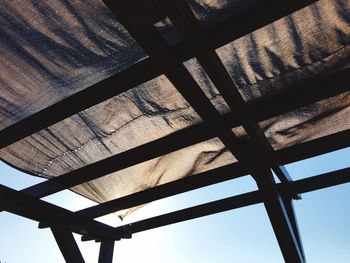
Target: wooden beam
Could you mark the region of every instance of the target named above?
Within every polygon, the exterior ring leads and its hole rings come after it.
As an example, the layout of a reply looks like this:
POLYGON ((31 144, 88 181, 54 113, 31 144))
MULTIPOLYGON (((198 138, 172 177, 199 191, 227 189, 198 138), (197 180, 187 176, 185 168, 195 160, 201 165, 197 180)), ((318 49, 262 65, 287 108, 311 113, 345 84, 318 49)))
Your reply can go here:
POLYGON ((66 262, 83 263, 85 262, 78 246, 74 238, 72 233, 68 229, 61 225, 53 225, 55 226, 51 226, 51 230, 59 247, 64 258, 66 262))
POLYGON ((115 242, 112 240, 108 240, 106 241, 102 241, 100 245, 100 249, 98 263, 112 263, 113 261, 114 246, 115 242))
POLYGON ((7 187, 0 185, 0 204, 3 209, 9 212, 34 220, 40 222, 45 222, 50 225, 56 226, 57 225, 63 225, 69 230, 83 235, 87 234, 97 239, 113 239, 111 240, 119 239, 123 234, 114 228, 104 224, 74 213, 68 210, 27 195, 7 187))

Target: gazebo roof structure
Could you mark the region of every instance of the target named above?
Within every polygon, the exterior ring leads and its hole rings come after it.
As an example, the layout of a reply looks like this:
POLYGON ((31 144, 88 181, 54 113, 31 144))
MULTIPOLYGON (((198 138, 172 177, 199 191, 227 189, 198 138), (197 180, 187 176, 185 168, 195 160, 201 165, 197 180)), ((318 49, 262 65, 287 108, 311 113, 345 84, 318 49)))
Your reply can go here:
POLYGON ((81 234, 84 241, 96 240, 101 242, 99 262, 112 262, 114 241, 129 238, 135 233, 224 211, 260 203, 264 204, 285 262, 306 262, 292 201, 300 200, 303 193, 350 182, 350 168, 293 181, 284 165, 347 147, 350 143, 349 43, 350 39, 350 7, 347 0, 282 1, 158 0, 150 1, 104 0, 74 1, 54 0, 46 3, 27 0, 1 3, 2 69, 0 73, 0 156, 2 161, 28 174, 48 178, 43 182, 19 191, 0 185, 1 209, 39 222, 39 228, 50 227, 67 262, 85 262, 71 233, 81 234), (150 218, 115 228, 99 222, 94 218, 117 212, 123 218, 140 206, 159 199, 243 176, 248 174, 255 180, 258 190, 150 218), (66 189, 70 189, 100 204, 75 212, 51 204, 40 199, 66 189))

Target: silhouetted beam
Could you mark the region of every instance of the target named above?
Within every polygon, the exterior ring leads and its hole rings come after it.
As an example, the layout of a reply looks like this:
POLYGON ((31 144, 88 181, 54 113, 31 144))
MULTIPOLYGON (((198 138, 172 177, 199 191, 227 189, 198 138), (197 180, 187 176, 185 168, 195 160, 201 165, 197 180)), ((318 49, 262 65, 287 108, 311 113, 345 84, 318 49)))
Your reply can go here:
MULTIPOLYGON (((260 171, 257 172, 255 179, 264 205, 277 240, 285 262, 288 263, 304 263, 305 261, 302 244, 301 241, 296 234, 300 231, 292 226, 297 227, 297 223, 293 225, 293 222, 297 222, 294 211, 287 208, 284 201, 284 197, 287 197, 291 202, 290 196, 286 196, 284 190, 282 194, 278 189, 271 170, 261 167, 260 171)), ((285 190, 287 189, 286 184, 282 184, 285 190)), ((255 156, 252 158, 256 158, 256 154, 255 156)))
POLYGON ((132 234, 152 229, 159 227, 168 225, 209 215, 226 211, 256 204, 261 203, 261 196, 259 191, 249 192, 250 193, 241 194, 236 196, 215 201, 200 205, 195 206, 158 216, 139 221, 125 225, 120 229, 127 229, 132 234))
POLYGON ((235 15, 227 18, 220 23, 215 28, 207 28, 205 34, 212 35, 215 37, 210 37, 209 45, 215 47, 221 46, 225 43, 228 43, 243 36, 248 32, 252 32, 267 25, 310 5, 319 1, 320 0, 290 0, 281 2, 277 0, 260 0, 244 9, 235 15), (232 25, 234 25, 234 30, 232 30, 232 25), (213 33, 215 29, 217 33, 213 33))
POLYGON ((113 258, 114 246, 115 242, 112 240, 108 240, 106 241, 102 241, 100 245, 100 247, 98 263, 111 263, 113 262, 113 258))
POLYGON ((119 239, 122 233, 114 228, 104 224, 82 216, 76 214, 68 210, 27 195, 7 187, 0 185, 0 204, 3 209, 12 213, 40 222, 45 222, 51 225, 63 225, 71 231, 84 235, 86 234, 98 239, 113 239, 111 240, 119 239))
POLYGON ((309 158, 348 147, 350 147, 350 130, 346 130, 337 133, 328 135, 320 138, 309 141, 292 146, 282 149, 277 151, 277 157, 280 162, 285 164, 287 163, 299 161, 309 158))
MULTIPOLYGON (((262 202, 262 197, 259 190, 227 198, 196 206, 180 210, 162 215, 150 218, 118 227, 121 230, 126 231, 132 234, 151 229, 196 218, 243 207, 260 203, 262 202)), ((347 168, 299 180, 293 182, 293 184, 299 193, 304 193, 350 182, 350 168, 347 168)), ((283 188, 281 184, 276 184, 280 192, 283 188)))
MULTIPOLYGON (((216 134, 210 123, 203 123, 174 133, 167 136, 100 161, 74 171, 33 186, 23 190, 24 193, 38 197, 43 197, 74 186, 103 176, 111 173, 151 159, 212 138, 216 137, 216 134)), ((301 85, 297 88, 301 93, 296 92, 292 89, 265 100, 259 101, 250 105, 251 109, 260 121, 289 111, 295 103, 297 107, 301 107, 320 99, 324 98, 321 94, 325 95, 325 97, 346 91, 349 87, 348 83, 350 70, 344 70, 333 75, 316 80, 307 82, 305 86, 301 85), (308 95, 315 94, 314 98, 308 95)), ((349 130, 332 135, 323 137, 316 140, 294 146, 290 150, 289 148, 280 150, 275 154, 279 162, 283 164, 307 158, 350 146, 349 135, 349 130)), ((232 127, 238 126, 238 122, 233 119, 231 114, 224 115, 222 120, 232 127)))
MULTIPOLYGON (((81 111, 106 100, 154 78, 163 73, 153 65, 151 59, 147 58, 127 69, 119 73, 85 89, 36 113, 0 131, 0 148, 3 148, 13 143, 60 121, 81 111)), ((236 14, 234 14, 219 22, 209 26, 205 29, 205 33, 211 36, 209 45, 214 49, 234 40, 299 9, 314 1, 293 1, 283 2, 282 8, 269 8, 269 6, 274 6, 278 1, 266 0, 268 1, 261 1, 236 14), (240 27, 232 27, 232 25, 239 23, 240 27), (263 14, 260 10, 264 10, 263 14)), ((172 52, 179 60, 184 61, 194 56, 192 50, 184 42, 180 42, 172 48, 172 52)))
POLYGON ((295 211, 294 207, 293 200, 287 197, 281 196, 282 200, 285 210, 288 215, 290 222, 290 224, 296 240, 300 249, 300 253, 301 253, 303 259, 305 260, 305 255, 300 233, 296 216, 295 215, 295 211))
POLYGON ((311 177, 306 178, 298 180, 293 183, 298 192, 303 193, 320 190, 326 188, 343 184, 348 183, 350 182, 350 168, 346 168, 334 171, 311 177))
POLYGON ((77 244, 74 238, 72 233, 65 226, 59 225, 54 225, 56 226, 51 226, 51 230, 59 247, 62 254, 66 262, 83 263, 85 262, 77 244))

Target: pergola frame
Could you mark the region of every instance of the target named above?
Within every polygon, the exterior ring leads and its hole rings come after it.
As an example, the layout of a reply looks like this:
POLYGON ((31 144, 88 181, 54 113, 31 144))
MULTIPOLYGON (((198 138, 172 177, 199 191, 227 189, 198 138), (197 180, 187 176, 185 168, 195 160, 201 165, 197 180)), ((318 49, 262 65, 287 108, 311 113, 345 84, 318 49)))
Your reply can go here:
POLYGON ((277 95, 248 104, 243 99, 215 51, 219 47, 315 2, 310 0, 281 1, 273 0, 259 1, 246 9, 204 29, 199 24, 184 0, 115 1, 105 0, 105 4, 146 52, 148 57, 123 71, 48 107, 0 131, 0 149, 7 146, 66 118, 161 75, 165 75, 203 120, 203 123, 181 130, 156 140, 19 191, 0 185, 0 205, 2 209, 40 222, 39 227, 50 227, 64 257, 67 262, 85 262, 71 233, 81 234, 84 241, 91 240, 101 241, 99 262, 112 262, 114 241, 130 237, 135 233, 220 212, 260 203, 264 204, 285 261, 290 262, 306 262, 293 207, 293 199, 300 199, 300 194, 344 183, 350 182, 350 168, 339 170, 293 182, 283 165, 350 146, 348 130, 276 151, 272 149, 258 123, 267 119, 345 92, 349 90, 350 70, 346 69, 321 78, 308 80, 295 89, 290 89, 277 95), (126 196, 78 211, 72 212, 38 199, 101 177, 111 173, 215 137, 219 138, 233 155, 237 158, 238 162, 126 196), (114 212, 213 184, 240 177, 249 173, 257 182, 258 190, 169 213, 115 228, 98 222, 92 219, 114 212), (197 59, 231 109, 231 113, 220 115, 182 63, 192 57, 197 59), (182 41, 170 47, 153 25, 166 18, 170 19, 182 37, 182 41), (250 137, 239 141, 231 129, 241 125, 250 137), (280 183, 275 182, 272 171, 277 175, 280 183), (139 12, 135 5, 148 12, 139 12), (227 26, 238 23, 238 27, 227 26))

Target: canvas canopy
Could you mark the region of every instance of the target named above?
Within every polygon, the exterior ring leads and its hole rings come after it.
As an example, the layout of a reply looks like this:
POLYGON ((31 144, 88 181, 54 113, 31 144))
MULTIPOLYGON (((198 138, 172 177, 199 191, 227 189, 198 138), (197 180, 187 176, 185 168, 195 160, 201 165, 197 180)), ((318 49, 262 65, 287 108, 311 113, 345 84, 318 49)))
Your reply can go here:
MULTIPOLYGON (((48 1, 30 0, 12 1, 0 0, 0 19, 1 66, 0 75, 0 129, 5 129, 45 108, 93 85, 100 83, 149 58, 139 45, 103 3, 98 0, 77 1, 55 0, 48 1)), ((27 137, 0 150, 0 156, 2 160, 30 174, 48 178, 56 177, 184 129, 200 124, 203 120, 182 96, 161 71, 157 76, 120 94, 27 137)), ((348 0, 321 0, 290 15, 251 33, 215 47, 216 51, 246 102, 250 105, 275 96, 299 87, 310 79, 321 77, 346 69, 350 63, 350 6, 348 0)), ((217 137, 112 173, 98 179, 76 186, 72 190, 97 202, 101 203, 162 184, 235 162, 237 160, 217 137)), ((350 92, 343 93, 280 115, 261 120, 259 124, 274 149, 281 149, 345 130, 350 129, 350 92)), ((192 0, 188 2, 204 29, 219 29, 220 21, 240 11, 256 1, 192 0)), ((231 111, 193 54, 182 62, 222 116, 231 111)), ((156 28, 171 46, 176 46, 183 41, 168 18, 154 24, 156 28)), ((231 128, 239 138, 247 137, 243 127, 231 128)), ((125 216, 129 210, 121 212, 121 216, 125 216)), ((101 84, 101 94, 105 90, 101 84)))

